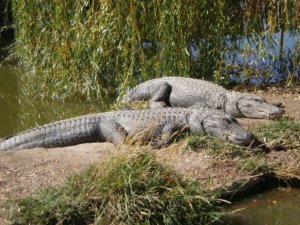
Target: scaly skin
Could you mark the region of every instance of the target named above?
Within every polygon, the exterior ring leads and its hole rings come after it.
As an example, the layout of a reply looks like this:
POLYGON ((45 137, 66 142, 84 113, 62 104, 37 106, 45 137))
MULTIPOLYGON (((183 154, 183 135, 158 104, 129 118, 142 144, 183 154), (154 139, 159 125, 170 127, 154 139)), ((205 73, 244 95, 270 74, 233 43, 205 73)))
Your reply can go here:
POLYGON ((13 150, 26 149, 38 147, 46 147, 44 148, 67 146, 90 142, 111 142, 119 144, 122 143, 127 135, 134 135, 150 128, 154 130, 152 138, 164 136, 162 144, 169 144, 173 133, 181 129, 187 128, 194 133, 205 132, 209 135, 238 144, 249 144, 252 140, 252 136, 248 131, 244 130, 232 116, 217 110, 213 110, 204 108, 195 109, 177 108, 162 108, 160 109, 134 110, 119 111, 87 115, 73 118, 52 123, 19 133, 10 137, 5 138, 0 141, 0 150, 13 150))
POLYGON ((161 78, 155 79, 144 82, 129 90, 123 101, 127 102, 129 101, 150 100, 150 107, 155 108, 168 106, 179 107, 187 107, 198 108, 205 107, 213 109, 218 109, 230 114, 235 117, 262 118, 273 118, 281 116, 285 111, 281 108, 274 104, 269 103, 257 95, 230 91, 227 90, 222 87, 207 81, 196 79, 180 77, 163 77, 161 78))

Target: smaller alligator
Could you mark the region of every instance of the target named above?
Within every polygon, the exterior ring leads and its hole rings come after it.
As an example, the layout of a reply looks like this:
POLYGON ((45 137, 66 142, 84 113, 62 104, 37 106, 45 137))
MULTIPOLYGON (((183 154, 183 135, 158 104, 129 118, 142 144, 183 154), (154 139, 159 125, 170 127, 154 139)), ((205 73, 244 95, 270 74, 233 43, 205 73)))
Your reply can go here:
POLYGON ((174 133, 182 129, 186 128, 194 133, 205 132, 209 135, 238 144, 249 144, 253 138, 252 134, 242 128, 236 120, 230 115, 217 110, 211 110, 203 108, 199 109, 175 108, 163 108, 161 109, 131 110, 118 111, 87 115, 59 121, 25 131, 9 137, 5 138, 0 141, 0 150, 13 150, 26 149, 38 147, 44 147, 46 148, 67 146, 90 142, 111 142, 119 144, 123 143, 127 135, 134 135, 149 129, 153 130, 151 139, 158 137, 163 137, 161 144, 169 144, 174 133))
POLYGON ((161 78, 153 79, 140 84, 128 91, 123 100, 123 102, 150 100, 150 108, 156 108, 168 106, 179 107, 189 107, 196 108, 205 107, 213 109, 218 109, 230 114, 235 117, 262 118, 273 118, 281 116, 284 112, 278 103, 277 105, 268 102, 257 95, 237 92, 229 91, 220 86, 207 81, 196 79, 180 77, 163 77, 161 78))

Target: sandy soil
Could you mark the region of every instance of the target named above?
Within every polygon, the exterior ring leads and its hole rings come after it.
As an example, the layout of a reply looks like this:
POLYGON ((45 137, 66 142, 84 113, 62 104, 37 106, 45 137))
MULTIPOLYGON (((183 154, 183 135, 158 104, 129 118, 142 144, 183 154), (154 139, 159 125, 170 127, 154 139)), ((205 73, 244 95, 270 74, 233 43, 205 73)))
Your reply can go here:
MULTIPOLYGON (((45 187, 61 185, 67 176, 78 172, 93 163, 108 159, 117 147, 112 144, 106 143, 92 143, 62 148, 44 149, 36 149, 13 152, 0 152, 0 203, 10 199, 27 195, 37 190, 45 187)), ((224 176, 225 172, 227 178, 225 182, 231 180, 231 174, 235 174, 239 171, 227 170, 217 171, 211 165, 210 159, 201 153, 189 152, 179 154, 174 157, 174 152, 166 151, 164 157, 170 157, 170 162, 181 175, 188 177, 196 177, 201 179, 202 175, 198 174, 199 168, 208 172, 212 176, 224 176)), ((277 102, 283 102, 287 115, 300 121, 300 87, 287 89, 285 88, 268 88, 264 90, 259 90, 254 92, 270 101, 277 102)), ((260 125, 268 120, 262 120, 240 119, 241 124, 247 127, 260 125)), ((217 164, 224 165, 230 163, 220 160, 217 164)), ((0 224, 5 224, 4 220, 0 219, 0 224)), ((237 177, 248 176, 245 174, 241 174, 237 177)))
POLYGON ((1 152, 0 157, 0 201, 2 201, 10 198, 23 196, 43 187, 54 186, 62 184, 64 182, 64 178, 69 175, 80 171, 87 166, 98 161, 107 159, 111 154, 114 149, 114 145, 109 143, 94 143, 90 144, 83 144, 75 146, 62 148, 28 150, 12 152, 1 152))

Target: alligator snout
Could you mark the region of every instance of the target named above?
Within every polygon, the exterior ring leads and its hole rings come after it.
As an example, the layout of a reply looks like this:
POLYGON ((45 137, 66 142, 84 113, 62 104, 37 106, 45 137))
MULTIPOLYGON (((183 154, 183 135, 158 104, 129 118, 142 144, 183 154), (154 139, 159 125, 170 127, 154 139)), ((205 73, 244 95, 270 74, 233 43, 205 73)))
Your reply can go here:
POLYGON ((244 131, 237 132, 233 133, 232 134, 228 136, 228 140, 236 144, 242 145, 246 145, 251 143, 254 139, 254 136, 249 132, 244 130, 244 131))

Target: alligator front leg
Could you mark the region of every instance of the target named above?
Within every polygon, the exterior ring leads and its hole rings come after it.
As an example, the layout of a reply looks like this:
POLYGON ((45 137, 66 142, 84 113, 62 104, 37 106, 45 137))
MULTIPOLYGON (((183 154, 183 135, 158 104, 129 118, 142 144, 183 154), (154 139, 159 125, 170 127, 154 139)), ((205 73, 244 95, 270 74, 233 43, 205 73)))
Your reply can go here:
POLYGON ((158 90, 156 91, 150 100, 150 108, 162 108, 168 106, 170 106, 169 100, 172 88, 170 84, 166 82, 162 82, 159 86, 158 90))
POLYGON ((160 135, 156 135, 158 136, 152 143, 154 146, 159 148, 162 147, 166 146, 172 143, 176 137, 181 134, 185 131, 187 131, 187 127, 176 124, 170 123, 166 125, 165 125, 162 130, 159 131, 160 135))
POLYGON ((124 128, 118 123, 115 121, 100 121, 98 125, 98 133, 99 139, 104 141, 111 142, 117 144, 123 144, 126 137, 126 132, 124 128))

